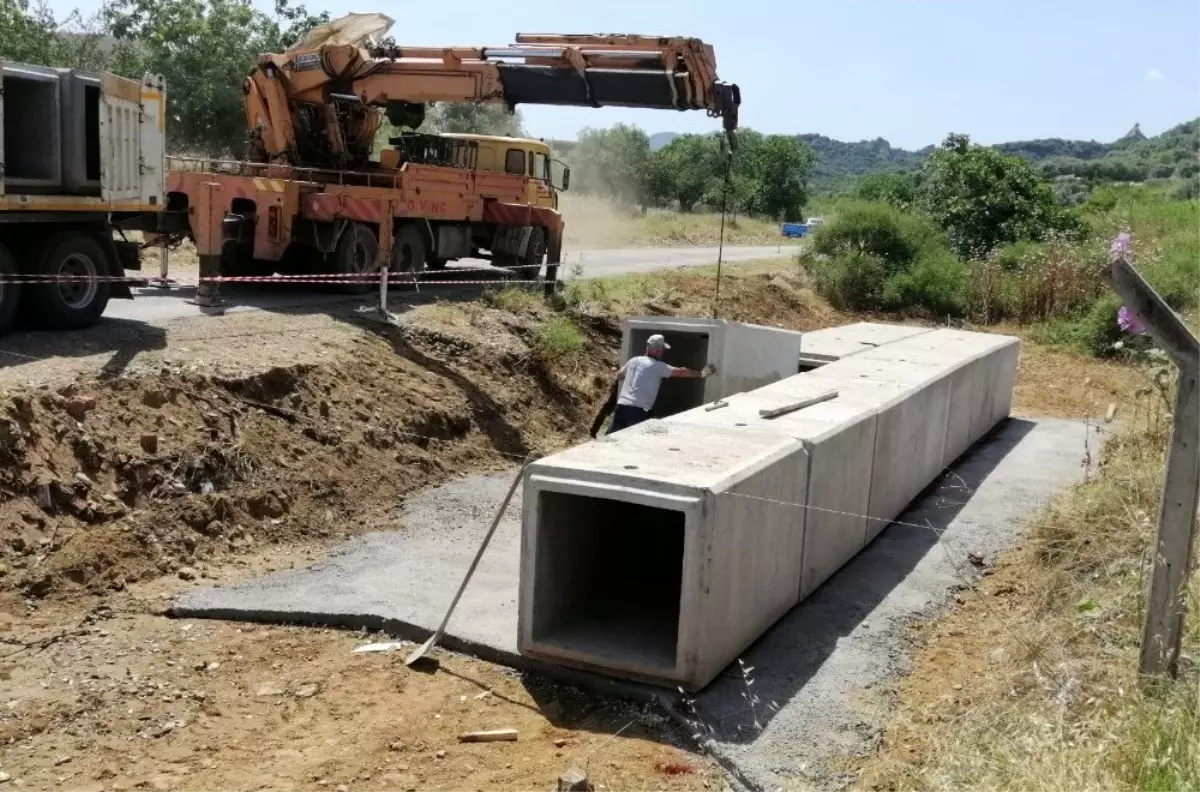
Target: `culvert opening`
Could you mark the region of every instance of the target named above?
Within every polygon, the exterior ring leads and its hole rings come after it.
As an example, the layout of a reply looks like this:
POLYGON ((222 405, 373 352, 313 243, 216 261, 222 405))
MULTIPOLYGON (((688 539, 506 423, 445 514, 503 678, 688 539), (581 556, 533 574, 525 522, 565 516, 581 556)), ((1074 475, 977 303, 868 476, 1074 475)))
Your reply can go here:
MULTIPOLYGON (((662 418, 700 406, 705 403, 705 379, 669 379, 663 381, 654 408, 654 417, 662 418)), ((663 353, 662 360, 673 366, 700 370, 708 363, 709 339, 708 333, 672 331, 664 335, 671 348, 663 353)), ((649 329, 631 331, 631 355, 644 355, 647 339, 658 331, 649 329)))
POLYGON ((681 591, 685 517, 682 512, 609 499, 543 491, 540 495, 532 635, 534 642, 568 651, 649 668, 669 670, 675 668, 681 591))
POLYGON ((31 188, 58 188, 60 176, 59 148, 60 130, 59 86, 57 80, 6 72, 1 77, 4 96, 3 137, 3 158, 6 179, 13 184, 31 188))

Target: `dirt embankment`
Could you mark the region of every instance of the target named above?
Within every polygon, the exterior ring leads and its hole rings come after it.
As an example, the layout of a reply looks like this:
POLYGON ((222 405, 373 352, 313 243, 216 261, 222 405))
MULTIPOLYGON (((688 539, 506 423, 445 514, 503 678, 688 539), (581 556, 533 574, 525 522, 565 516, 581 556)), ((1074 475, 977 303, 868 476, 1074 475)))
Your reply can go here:
POLYGON ((0 589, 35 599, 70 593, 111 591, 160 575, 201 576, 222 557, 265 543, 328 539, 371 528, 408 491, 462 472, 498 466, 508 458, 555 448, 577 437, 613 361, 613 330, 599 326, 570 367, 557 367, 529 347, 533 319, 509 315, 484 335, 410 326, 359 336, 350 355, 326 364, 296 364, 229 379, 187 372, 87 382, 12 394, 0 408, 0 589))

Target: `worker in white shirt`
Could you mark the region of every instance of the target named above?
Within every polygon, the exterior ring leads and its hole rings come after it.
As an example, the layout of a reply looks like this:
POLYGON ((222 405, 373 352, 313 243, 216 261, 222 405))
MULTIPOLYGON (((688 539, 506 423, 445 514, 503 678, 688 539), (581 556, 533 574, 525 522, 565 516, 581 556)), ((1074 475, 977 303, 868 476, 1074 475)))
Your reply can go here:
POLYGON ((619 370, 617 376, 620 389, 608 434, 612 434, 623 429, 637 424, 651 417, 653 409, 663 378, 703 378, 715 372, 715 367, 710 363, 701 371, 669 365, 661 359, 664 351, 671 348, 661 334, 654 334, 647 339, 645 355, 630 358, 619 370))

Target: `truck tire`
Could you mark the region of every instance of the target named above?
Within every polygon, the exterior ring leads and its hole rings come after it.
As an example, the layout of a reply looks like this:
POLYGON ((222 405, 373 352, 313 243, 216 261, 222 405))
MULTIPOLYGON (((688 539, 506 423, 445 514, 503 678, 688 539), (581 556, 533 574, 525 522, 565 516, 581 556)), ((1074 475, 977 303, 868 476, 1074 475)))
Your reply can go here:
POLYGON ((397 231, 393 242, 390 271, 395 273, 410 274, 418 274, 426 270, 427 262, 426 242, 422 231, 417 227, 411 224, 403 224, 397 231))
POLYGON ((14 258, 4 245, 0 243, 0 334, 7 332, 14 323, 20 295, 20 287, 14 278, 17 272, 14 258))
MULTIPOLYGON (((376 271, 375 262, 378 249, 378 242, 375 234, 370 227, 360 223, 352 223, 343 233, 333 254, 334 272, 338 274, 359 275, 376 271)), ((368 293, 374 285, 366 280, 362 282, 350 282, 337 285, 336 291, 347 294, 359 295, 368 293)))
POLYGON ((546 252, 546 236, 543 228, 535 226, 532 230, 527 244, 525 257, 514 269, 519 278, 529 280, 536 279, 541 269, 546 252))
POLYGON ((105 279, 111 272, 110 262, 101 245, 89 234, 82 232, 67 232, 50 238, 44 245, 36 259, 36 274, 48 277, 68 276, 77 279, 65 282, 31 285, 28 294, 40 323, 56 329, 82 329, 95 324, 104 312, 111 295, 111 284, 105 279))

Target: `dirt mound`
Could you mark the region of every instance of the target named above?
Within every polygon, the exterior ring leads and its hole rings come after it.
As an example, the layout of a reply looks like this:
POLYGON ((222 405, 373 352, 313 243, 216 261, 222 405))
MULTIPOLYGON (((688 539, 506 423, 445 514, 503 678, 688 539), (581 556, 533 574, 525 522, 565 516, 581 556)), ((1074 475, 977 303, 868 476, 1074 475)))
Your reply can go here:
POLYGON ((484 336, 425 328, 393 328, 358 339, 352 356, 326 364, 277 367, 242 378, 211 378, 203 374, 164 370, 157 375, 48 388, 16 395, 0 405, 0 589, 35 597, 121 589, 128 583, 170 573, 204 577, 207 563, 258 544, 337 537, 372 528, 408 491, 461 472, 498 467, 530 453, 550 451, 574 439, 604 385, 600 373, 612 364, 612 344, 598 334, 565 374, 533 352, 527 342, 536 318, 505 315, 503 325, 484 336))

